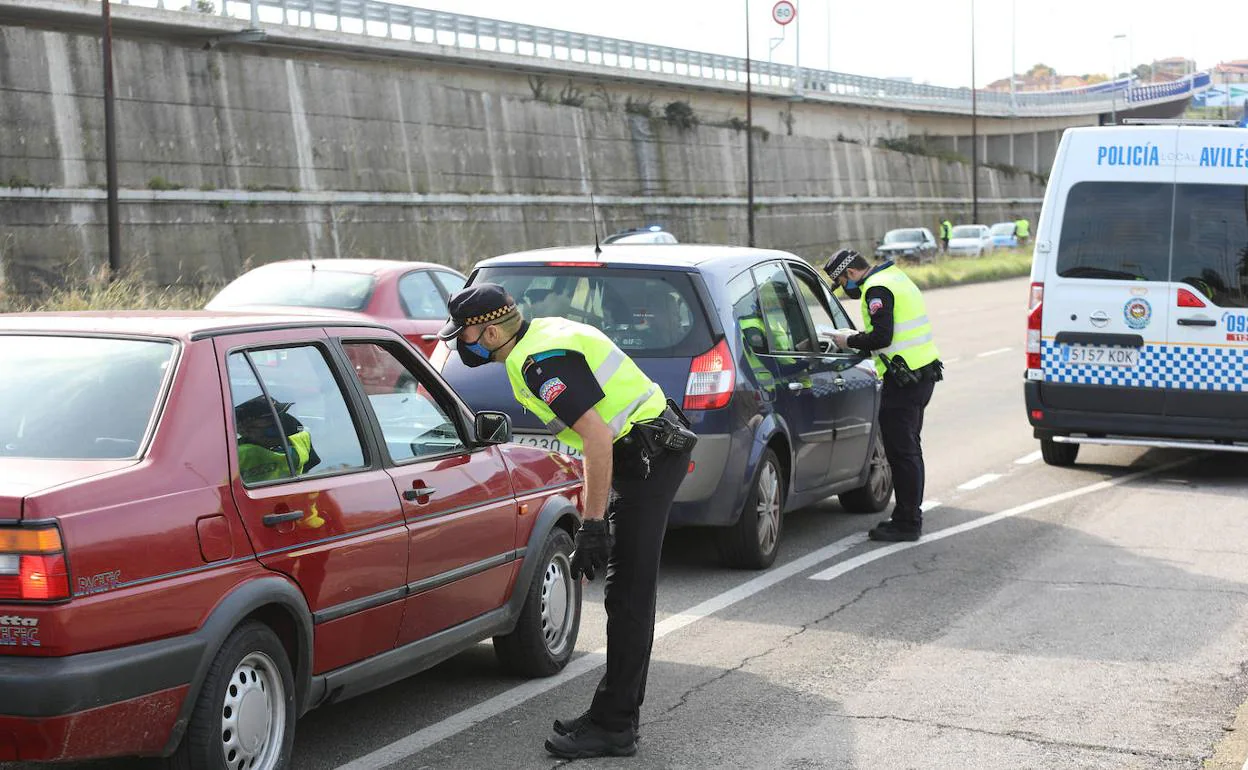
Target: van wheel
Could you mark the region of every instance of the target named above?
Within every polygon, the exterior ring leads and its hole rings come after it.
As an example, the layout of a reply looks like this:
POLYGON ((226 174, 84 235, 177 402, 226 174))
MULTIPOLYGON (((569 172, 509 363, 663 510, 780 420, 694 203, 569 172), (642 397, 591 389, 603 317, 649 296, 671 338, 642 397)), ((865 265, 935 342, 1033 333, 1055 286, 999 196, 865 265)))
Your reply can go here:
POLYGON ((1059 467, 1071 467, 1075 462, 1081 445, 1076 443, 1059 443, 1050 438, 1042 438, 1040 441, 1043 460, 1049 465, 1059 467))
POLYGON ((169 765, 177 770, 278 770, 289 767, 296 719, 294 684, 290 663, 281 642, 269 627, 257 621, 250 621, 237 627, 226 640, 211 664, 199 694, 186 732, 169 765))
POLYGON ((719 541, 721 555, 727 566, 750 569, 763 569, 772 565, 777 555, 782 529, 785 494, 783 473, 774 450, 767 449, 761 458, 751 491, 736 525, 721 529, 719 541))
POLYGON ((528 588, 525 603, 516 626, 510 634, 493 638, 496 655, 505 668, 515 674, 528 677, 550 676, 562 670, 571 658, 579 631, 582 595, 581 582, 571 577, 570 556, 573 550, 573 541, 565 530, 555 527, 547 537, 535 574, 528 588))
POLYGON ((869 462, 870 466, 866 483, 862 487, 840 494, 838 498, 842 506, 849 512, 867 514, 880 512, 888 505, 893 493, 893 480, 891 468, 886 456, 882 441, 877 434, 872 450, 869 462))

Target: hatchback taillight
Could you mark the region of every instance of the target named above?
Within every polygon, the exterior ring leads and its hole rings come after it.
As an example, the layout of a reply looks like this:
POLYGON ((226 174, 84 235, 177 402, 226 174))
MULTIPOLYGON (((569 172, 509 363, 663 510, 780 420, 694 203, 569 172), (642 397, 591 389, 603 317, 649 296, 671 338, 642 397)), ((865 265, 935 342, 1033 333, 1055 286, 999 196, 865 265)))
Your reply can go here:
POLYGON ((683 408, 687 410, 692 409, 717 409, 728 405, 735 386, 735 368, 733 364, 731 352, 725 339, 721 341, 710 350, 694 358, 690 367, 683 408))
POLYGON ((56 601, 70 598, 70 580, 63 546, 59 531, 54 527, 34 528, 0 528, 0 601, 56 601))
POLYGON ((1044 286, 1040 281, 1031 284, 1027 325, 1026 352, 1026 367, 1030 370, 1040 370, 1042 366, 1042 345, 1041 334, 1044 286))

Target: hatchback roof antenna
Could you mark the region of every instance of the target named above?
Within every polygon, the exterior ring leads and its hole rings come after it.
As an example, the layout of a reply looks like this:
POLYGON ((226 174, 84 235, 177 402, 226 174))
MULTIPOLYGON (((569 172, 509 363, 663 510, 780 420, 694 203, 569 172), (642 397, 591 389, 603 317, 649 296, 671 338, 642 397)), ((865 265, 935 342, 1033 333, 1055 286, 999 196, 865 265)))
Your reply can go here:
POLYGON ((596 259, 600 259, 602 251, 601 249, 595 200, 591 189, 589 196, 591 211, 591 216, 593 223, 593 227, 595 242, 595 247, 594 251, 596 259))

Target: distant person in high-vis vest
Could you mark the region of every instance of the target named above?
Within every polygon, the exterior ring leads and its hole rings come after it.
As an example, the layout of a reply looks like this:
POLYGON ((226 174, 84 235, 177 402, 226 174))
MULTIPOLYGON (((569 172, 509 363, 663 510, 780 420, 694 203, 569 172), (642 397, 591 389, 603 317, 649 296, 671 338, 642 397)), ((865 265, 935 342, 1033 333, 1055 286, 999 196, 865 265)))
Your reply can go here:
POLYGON ((1019 248, 1026 246, 1029 239, 1030 221, 1023 217, 1016 217, 1015 222, 1015 234, 1019 248))
POLYGON ((824 269, 833 283, 843 289, 849 297, 861 300, 864 331, 856 334, 835 334, 834 341, 841 349, 855 349, 874 356, 878 375, 883 381, 879 419, 880 432, 893 474, 896 500, 890 520, 881 523, 869 532, 870 539, 888 541, 915 541, 921 537, 925 471, 921 442, 924 412, 933 394, 935 383, 942 379, 942 367, 923 298, 917 286, 895 265, 887 261, 873 268, 858 252, 844 248, 827 260, 824 269))
MULTIPOLYGON (((545 748, 556 757, 630 756, 635 753, 640 709, 644 696, 654 630, 659 563, 670 507, 689 466, 691 446, 681 452, 669 447, 671 435, 665 428, 683 420, 683 414, 627 355, 597 328, 561 318, 524 319, 514 299, 500 285, 485 283, 462 289, 447 303, 451 318, 438 336, 452 342, 465 366, 476 367, 492 362, 503 362, 516 400, 563 443, 583 453, 585 480, 584 509, 571 560, 572 578, 592 578, 606 567, 605 606, 607 617, 607 667, 588 710, 575 718, 556 720, 545 748)), ((691 431, 685 438, 696 441, 691 431)))
POLYGON ((947 252, 949 241, 950 240, 953 227, 952 222, 945 218, 940 224, 939 231, 939 236, 942 246, 942 252, 947 252))
POLYGON ((235 409, 240 474, 245 482, 254 483, 301 475, 321 462, 313 449, 311 436, 298 419, 288 413, 291 403, 274 401, 260 395, 238 405, 235 409))

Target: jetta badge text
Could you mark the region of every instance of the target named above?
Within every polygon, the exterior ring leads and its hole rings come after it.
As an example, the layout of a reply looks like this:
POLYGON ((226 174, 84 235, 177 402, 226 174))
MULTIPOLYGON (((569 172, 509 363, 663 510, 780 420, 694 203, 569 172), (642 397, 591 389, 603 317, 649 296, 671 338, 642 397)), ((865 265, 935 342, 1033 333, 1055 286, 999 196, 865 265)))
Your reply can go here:
POLYGON ((38 635, 38 628, 39 618, 33 617, 10 615, 0 615, 0 647, 27 646, 37 647, 41 645, 38 635))

